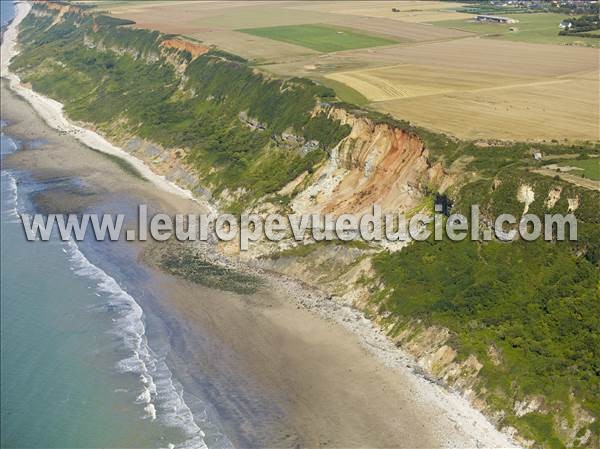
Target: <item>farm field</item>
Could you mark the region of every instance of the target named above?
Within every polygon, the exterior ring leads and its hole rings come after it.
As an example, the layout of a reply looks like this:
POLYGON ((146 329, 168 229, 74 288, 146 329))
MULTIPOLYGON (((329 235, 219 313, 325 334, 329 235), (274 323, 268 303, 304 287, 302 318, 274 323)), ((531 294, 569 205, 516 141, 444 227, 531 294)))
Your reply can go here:
POLYGON ((495 138, 509 140, 589 140, 596 141, 600 139, 598 124, 600 120, 597 91, 597 81, 582 79, 565 79, 534 83, 524 86, 483 89, 478 91, 454 93, 385 101, 376 103, 376 108, 395 116, 401 116, 420 125, 455 135, 462 138, 477 139, 495 138))
POLYGON ((252 35, 280 41, 305 47, 321 52, 331 52, 363 48, 397 44, 397 40, 368 35, 347 29, 321 25, 297 25, 293 26, 281 26, 262 28, 242 29, 238 31, 252 35))
POLYGON ((320 20, 319 23, 324 23, 342 27, 346 27, 378 35, 383 35, 398 39, 403 41, 407 40, 413 43, 449 40, 473 36, 470 33, 455 29, 435 27, 428 24, 408 22, 403 22, 387 18, 379 18, 375 19, 371 17, 359 16, 339 16, 330 17, 325 20, 320 20))
POLYGON ((323 13, 330 13, 334 12, 339 14, 366 17, 391 19, 404 22, 425 23, 446 20, 459 19, 473 17, 469 14, 456 12, 455 10, 464 6, 460 3, 432 1, 403 1, 399 2, 381 1, 352 1, 350 2, 312 2, 298 6, 292 6, 293 9, 308 11, 317 11, 323 13), (393 7, 398 11, 391 11, 393 7))
MULTIPOLYGON (((156 29, 168 33, 187 35, 260 63, 270 62, 316 53, 311 49, 254 35, 250 39, 248 34, 240 33, 235 30, 242 29, 314 24, 344 28, 360 34, 369 34, 404 43, 434 41, 466 37, 471 34, 462 31, 415 23, 402 22, 400 26, 397 20, 382 18, 376 20, 372 17, 342 14, 335 8, 327 7, 328 11, 305 9, 306 3, 294 1, 284 2, 254 1, 222 1, 206 2, 190 0, 192 1, 175 1, 135 2, 129 1, 107 2, 89 2, 96 4, 99 9, 110 12, 113 16, 134 20, 137 27, 156 29)), ((420 2, 424 8, 431 3, 436 5, 440 2, 420 2)), ((326 2, 313 2, 315 7, 326 2)))
POLYGON ((376 110, 460 137, 482 139, 598 139, 598 103, 597 86, 600 54, 596 48, 547 44, 571 42, 573 37, 558 37, 558 23, 563 17, 559 14, 514 14, 520 23, 513 25, 476 24, 466 22, 470 15, 454 12, 464 6, 460 3, 429 1, 310 1, 181 1, 169 2, 161 0, 153 2, 100 2, 97 7, 110 11, 112 15, 136 21, 136 26, 190 37, 246 58, 258 69, 280 77, 304 76, 335 89, 340 100, 376 110), (401 11, 392 13, 392 6, 401 11), (508 31, 511 26, 519 31, 508 31))
POLYGON ((511 77, 540 78, 569 76, 597 71, 599 66, 597 49, 517 43, 495 40, 470 38, 413 45, 403 45, 357 50, 336 54, 306 56, 265 65, 264 69, 281 76, 305 76, 316 79, 333 79, 337 73, 383 68, 411 64, 426 66, 435 71, 448 82, 452 82, 450 76, 443 75, 454 70, 470 72, 487 72, 491 83, 496 78, 506 75, 511 77))
POLYGON ((341 67, 348 62, 355 63, 356 67, 366 68, 365 64, 389 65, 411 63, 437 67, 473 71, 483 71, 496 74, 543 77, 548 76, 558 76, 599 70, 599 53, 597 49, 551 45, 543 45, 490 39, 468 38, 415 45, 408 45, 380 48, 372 51, 358 50, 350 52, 339 58, 327 58, 328 63, 334 61, 341 67))
POLYGON ((464 91, 515 84, 523 84, 533 82, 536 78, 530 77, 503 75, 493 76, 489 73, 454 69, 447 69, 440 71, 437 67, 413 64, 406 64, 394 66, 344 72, 336 72, 325 77, 341 82, 358 91, 371 101, 377 102, 393 99, 442 94, 447 92, 464 91))
POLYGON ((477 23, 470 22, 466 19, 439 21, 435 23, 435 26, 446 28, 453 28, 473 33, 490 38, 521 42, 548 44, 573 44, 596 47, 600 46, 598 39, 575 36, 561 36, 558 34, 560 30, 558 25, 566 16, 562 14, 546 13, 535 13, 531 14, 515 14, 506 16, 520 21, 518 23, 512 24, 477 23))
POLYGON ((290 59, 294 60, 298 58, 316 56, 321 54, 314 50, 304 47, 270 39, 230 30, 214 30, 202 30, 194 32, 191 36, 204 42, 208 42, 212 45, 232 53, 243 57, 257 64, 262 64, 276 62, 290 59))

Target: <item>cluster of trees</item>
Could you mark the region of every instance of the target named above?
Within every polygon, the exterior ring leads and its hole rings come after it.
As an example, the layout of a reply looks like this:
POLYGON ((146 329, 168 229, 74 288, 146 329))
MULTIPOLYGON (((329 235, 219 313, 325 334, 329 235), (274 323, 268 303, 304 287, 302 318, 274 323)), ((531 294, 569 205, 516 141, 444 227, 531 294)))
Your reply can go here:
POLYGON ((598 15, 600 12, 600 5, 596 2, 591 1, 579 2, 572 2, 560 1, 559 4, 550 3, 549 10, 551 12, 571 14, 593 14, 598 15))
POLYGON ((566 27, 558 33, 561 35, 571 35, 576 34, 579 36, 600 38, 600 34, 589 33, 592 31, 600 30, 600 18, 598 14, 586 15, 576 18, 567 18, 560 23, 566 27))
MULTIPOLYGON (((563 1, 557 2, 525 0, 513 1, 511 5, 507 5, 507 1, 497 0, 467 0, 462 2, 468 4, 457 11, 479 14, 492 13, 490 14, 530 13, 549 12, 556 13, 579 14, 598 14, 599 10, 599 5, 595 2, 583 2, 563 1)), ((447 2, 452 0, 443 0, 447 2)))

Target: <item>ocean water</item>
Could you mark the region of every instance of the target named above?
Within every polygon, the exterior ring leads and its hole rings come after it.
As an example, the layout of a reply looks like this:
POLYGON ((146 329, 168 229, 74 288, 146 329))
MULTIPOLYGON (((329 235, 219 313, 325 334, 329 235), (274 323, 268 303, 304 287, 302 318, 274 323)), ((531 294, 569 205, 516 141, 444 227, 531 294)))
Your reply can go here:
MULTIPOLYGON (((28 198, 36 189, 45 188, 26 178, 27 174, 3 171, 1 177, 1 320, 1 447, 154 447, 185 446, 202 447, 202 432, 194 425, 189 411, 173 387, 166 384, 172 375, 154 356, 147 342, 142 310, 132 297, 108 274, 90 262, 74 243, 53 239, 49 242, 26 242, 17 212, 32 211, 28 198)), ((17 150, 17 145, 7 135, 1 135, 1 153, 17 150)))
POLYGON ((4 25, 14 17, 14 3, 11 1, 0 0, 0 25, 4 25))
MULTIPOLYGON (((41 191, 58 188, 87 188, 78 177, 44 182, 35 181, 27 172, 5 170, 2 165, 0 185, 0 302, 1 356, 0 379, 0 447, 5 448, 231 448, 231 444, 221 431, 214 409, 189 388, 186 392, 169 366, 170 338, 176 322, 168 318, 163 301, 145 286, 145 280, 150 274, 137 261, 137 255, 130 245, 122 242, 61 242, 56 235, 47 242, 26 240, 19 214, 38 212, 32 199, 41 191)), ((5 117, 0 117, 2 130, 0 138, 0 158, 21 148, 21 142, 7 134, 5 117)), ((100 206, 131 213, 138 206, 126 198, 116 198, 100 206)), ((2 25, 14 15, 12 2, 0 1, 2 25)), ((26 148, 43 150, 44 141, 26 141, 26 148)))
MULTIPOLYGON (((169 350, 168 329, 156 315, 142 309, 137 297, 149 294, 143 290, 144 269, 135 263, 135 254, 122 242, 62 242, 55 236, 48 242, 27 242, 18 213, 36 213, 32 199, 36 192, 56 187, 55 181, 44 183, 36 181, 24 172, 3 170, 1 174, 0 230, 1 248, 0 292, 1 346, 1 414, 0 447, 5 448, 89 448, 93 447, 134 448, 202 448, 230 447, 229 443, 208 416, 202 401, 182 389, 167 364, 169 350)), ((19 141, 2 132, 0 144, 2 156, 20 149, 19 141)), ((44 142, 27 142, 27 148, 43 148, 44 142)), ((79 179, 73 178, 58 182, 78 185, 79 179)), ((130 209, 134 204, 119 204, 130 209)))

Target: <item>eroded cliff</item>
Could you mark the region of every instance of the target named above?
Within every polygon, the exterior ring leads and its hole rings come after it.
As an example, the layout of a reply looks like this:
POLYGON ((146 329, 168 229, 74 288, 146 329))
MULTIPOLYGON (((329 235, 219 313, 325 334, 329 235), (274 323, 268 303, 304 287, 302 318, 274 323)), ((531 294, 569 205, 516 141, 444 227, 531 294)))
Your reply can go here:
POLYGON ((379 204, 384 212, 406 211, 418 206, 429 192, 434 191, 444 184, 445 174, 441 164, 432 165, 428 156, 428 151, 422 139, 416 134, 386 123, 378 123, 373 119, 352 113, 345 109, 333 106, 326 109, 320 108, 319 112, 324 112, 328 117, 350 127, 351 131, 331 152, 327 162, 320 167, 293 200, 292 205, 295 211, 302 212, 311 211, 336 214, 349 213, 359 214, 371 211, 374 204, 379 204))

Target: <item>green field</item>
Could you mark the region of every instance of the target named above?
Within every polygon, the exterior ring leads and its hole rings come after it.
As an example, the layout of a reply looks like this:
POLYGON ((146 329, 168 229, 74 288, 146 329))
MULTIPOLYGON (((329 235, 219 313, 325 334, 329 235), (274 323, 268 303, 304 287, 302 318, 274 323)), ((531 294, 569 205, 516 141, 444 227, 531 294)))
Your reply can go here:
POLYGON ((584 170, 574 170, 569 173, 581 176, 582 175, 586 178, 594 180, 600 180, 600 158, 592 158, 594 159, 575 160, 571 160, 564 164, 566 166, 582 168, 584 170))
POLYGON ((294 25, 292 26, 280 26, 261 28, 242 29, 238 31, 257 36, 297 45, 312 49, 321 52, 331 52, 387 45, 393 45, 399 41, 360 33, 347 29, 321 25, 294 25))
POLYGON ((434 25, 446 28, 453 28, 475 33, 483 36, 513 41, 536 43, 557 44, 572 44, 577 43, 583 45, 598 47, 600 44, 597 39, 578 36, 559 36, 559 23, 567 17, 563 14, 547 13, 532 13, 530 14, 514 14, 505 16, 518 20, 518 23, 512 24, 474 23, 463 19, 457 20, 436 22, 434 25))
POLYGON ((337 96, 341 101, 359 106, 367 106, 370 102, 366 97, 356 90, 350 87, 343 83, 328 78, 322 77, 314 79, 321 84, 327 87, 334 89, 337 96))

